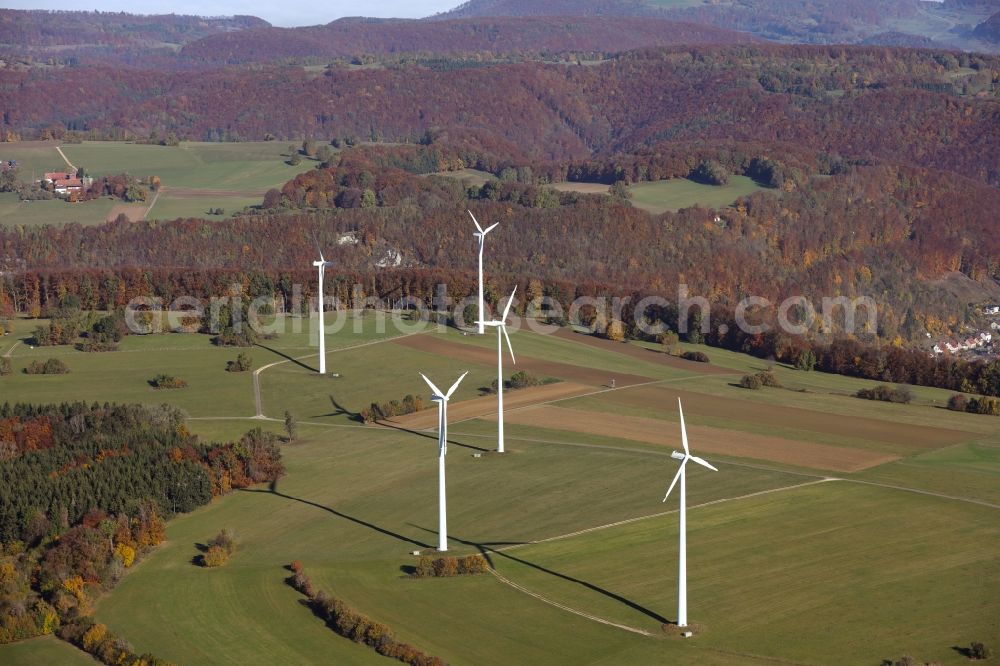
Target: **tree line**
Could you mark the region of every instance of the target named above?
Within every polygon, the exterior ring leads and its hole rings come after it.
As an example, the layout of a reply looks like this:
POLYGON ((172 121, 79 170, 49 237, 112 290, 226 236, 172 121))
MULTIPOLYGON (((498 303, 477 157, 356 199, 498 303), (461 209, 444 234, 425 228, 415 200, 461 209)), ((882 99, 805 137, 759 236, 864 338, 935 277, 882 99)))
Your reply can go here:
POLYGON ((107 663, 161 663, 150 655, 137 655, 120 637, 108 638, 90 618, 96 596, 116 585, 125 571, 166 537, 163 517, 191 510, 232 489, 276 480, 284 472, 276 436, 256 429, 234 442, 204 445, 186 431, 183 413, 169 406, 86 404, 33 405, 4 403, 0 413, 0 643, 56 632, 107 663))

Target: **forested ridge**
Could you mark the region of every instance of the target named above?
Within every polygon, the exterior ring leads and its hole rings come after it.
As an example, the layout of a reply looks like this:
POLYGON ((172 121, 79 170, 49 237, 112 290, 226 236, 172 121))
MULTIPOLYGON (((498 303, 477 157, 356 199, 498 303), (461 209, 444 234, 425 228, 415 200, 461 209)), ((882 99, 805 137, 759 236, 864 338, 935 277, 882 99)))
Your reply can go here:
POLYGON ((761 46, 654 49, 631 52, 594 67, 520 63, 442 71, 414 65, 379 69, 330 68, 321 74, 294 67, 223 68, 194 73, 100 67, 0 71, 0 97, 6 109, 0 133, 12 137, 63 137, 70 130, 84 138, 143 138, 153 131, 193 140, 352 137, 363 140, 420 141, 430 133, 481 148, 485 152, 525 161, 585 158, 590 155, 632 151, 662 141, 713 139, 791 143, 848 157, 868 154, 891 161, 953 171, 993 184, 1000 182, 1000 168, 991 157, 1000 147, 1000 105, 994 88, 1000 74, 1000 58, 867 47, 761 46))
POLYGON ((654 46, 751 43, 758 40, 737 31, 663 19, 574 17, 553 18, 483 18, 428 22, 416 20, 341 19, 322 26, 295 28, 263 28, 206 37, 185 45, 178 56, 181 61, 204 64, 266 63, 294 59, 313 61, 336 58, 378 61, 379 57, 406 54, 426 57, 471 56, 480 62, 507 56, 534 57, 544 54, 603 54, 654 46))
POLYGON ((0 228, 0 246, 12 271, 1 282, 0 307, 23 312, 42 312, 67 292, 80 295, 84 308, 115 308, 140 294, 171 298, 184 293, 205 297, 227 292, 226 278, 205 279, 209 273, 261 274, 289 299, 294 282, 301 282, 307 298, 313 288, 309 270, 316 237, 339 268, 330 285, 346 299, 351 282, 393 285, 370 289, 380 299, 410 295, 430 300, 434 284, 394 292, 412 273, 436 274, 459 297, 471 289, 468 270, 475 262, 465 208, 471 208, 480 219, 501 222, 504 230, 491 244, 498 293, 505 292, 500 275, 534 278, 548 284, 602 284, 605 290, 658 290, 674 298, 677 283, 730 308, 751 293, 775 300, 802 293, 817 302, 823 297, 869 295, 880 302, 881 334, 890 339, 897 337, 909 310, 920 324, 901 333, 908 340, 924 330, 942 334, 963 324, 967 305, 947 297, 934 283, 940 277, 962 273, 969 282, 994 283, 1000 275, 1000 238, 993 232, 1000 196, 998 189, 946 172, 896 166, 809 162, 808 156, 783 162, 760 157, 755 146, 705 144, 625 159, 522 167, 523 182, 509 180, 467 189, 452 179, 416 175, 386 164, 392 162, 412 167, 437 160, 461 164, 461 158, 432 147, 352 149, 341 157, 340 165, 308 171, 268 195, 261 211, 217 223, 194 219, 149 223, 116 222, 99 227, 79 226, 0 228), (738 200, 733 208, 718 212, 696 207, 654 216, 612 196, 554 192, 540 182, 564 174, 626 180, 639 176, 677 177, 696 166, 698 156, 714 156, 731 170, 776 179, 771 188, 738 200), (377 269, 374 263, 389 251, 399 253, 405 269, 377 269), (339 243, 349 233, 357 243, 339 243))
POLYGON ((241 16, 214 18, 185 15, 143 15, 118 12, 23 10, 0 8, 0 48, 12 51, 37 47, 81 46, 110 46, 149 45, 153 43, 182 44, 208 36, 242 29, 266 27, 269 23, 255 17, 241 16))
MULTIPOLYGON (((624 16, 671 19, 742 31, 765 39, 782 42, 813 43, 858 43, 898 26, 914 33, 906 36, 918 38, 922 27, 931 29, 942 20, 957 20, 970 28, 997 9, 989 0, 943 0, 939 5, 915 0, 770 0, 715 1, 699 3, 676 3, 651 0, 550 0, 546 3, 527 0, 473 0, 430 18, 434 20, 504 16, 534 17, 555 16, 599 16, 606 19, 624 16)), ((947 38, 952 45, 967 49, 972 43, 967 28, 956 27, 947 38)))

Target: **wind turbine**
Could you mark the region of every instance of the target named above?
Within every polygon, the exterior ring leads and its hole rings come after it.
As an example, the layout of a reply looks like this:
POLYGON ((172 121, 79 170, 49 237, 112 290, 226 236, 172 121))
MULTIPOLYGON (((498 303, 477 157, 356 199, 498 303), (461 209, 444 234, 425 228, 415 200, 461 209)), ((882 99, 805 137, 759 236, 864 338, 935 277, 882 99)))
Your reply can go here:
POLYGON ((484 230, 470 210, 469 213, 472 218, 477 229, 474 235, 478 240, 478 310, 479 314, 478 323, 478 334, 482 335, 485 331, 484 310, 483 262, 483 253, 485 236, 496 227, 500 223, 495 223, 484 230))
POLYGON ((682 408, 680 398, 678 398, 682 439, 684 454, 673 451, 670 457, 681 461, 680 466, 662 501, 665 502, 679 480, 680 484, 679 495, 679 561, 678 590, 678 618, 677 623, 679 627, 687 627, 686 543, 686 465, 689 460, 715 471, 719 470, 701 458, 690 454, 682 408))
POLYGON ((460 376, 446 393, 437 388, 426 376, 420 373, 424 380, 432 390, 432 401, 437 402, 439 410, 439 540, 438 551, 443 552, 447 551, 447 521, 446 498, 445 469, 445 458, 447 451, 447 404, 451 396, 469 371, 460 376))
POLYGON ((498 442, 497 453, 504 453, 504 432, 503 409, 503 385, 504 381, 503 368, 503 343, 505 339, 512 359, 512 363, 516 364, 509 336, 506 327, 506 321, 517 289, 516 285, 504 309, 502 319, 486 322, 485 326, 497 327, 498 345, 498 384, 497 388, 498 402, 498 442))
POLYGON ((320 260, 314 261, 312 265, 318 268, 318 302, 319 324, 319 374, 325 374, 326 370, 325 341, 324 300, 324 278, 325 268, 334 264, 325 260, 317 242, 317 249, 320 255, 320 260))

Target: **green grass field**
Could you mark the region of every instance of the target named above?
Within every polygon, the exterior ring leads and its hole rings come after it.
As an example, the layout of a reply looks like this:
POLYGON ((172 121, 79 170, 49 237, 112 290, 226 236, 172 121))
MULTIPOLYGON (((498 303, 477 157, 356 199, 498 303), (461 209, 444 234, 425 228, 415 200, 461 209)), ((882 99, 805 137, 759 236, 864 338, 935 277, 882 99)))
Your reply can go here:
MULTIPOLYGON (((651 182, 642 182, 629 187, 632 205, 654 214, 658 214, 698 205, 709 208, 720 209, 728 207, 741 197, 766 189, 748 177, 732 175, 728 184, 723 186, 711 186, 681 178, 651 182)), ((550 186, 560 191, 572 191, 587 194, 609 194, 609 185, 600 183, 570 182, 558 182, 550 186)))
POLYGON ((160 196, 148 214, 148 219, 170 220, 179 218, 224 219, 247 207, 257 206, 261 204, 262 197, 233 195, 192 196, 181 194, 175 194, 167 188, 160 196), (223 215, 209 214, 209 209, 221 208, 225 211, 223 215))
POLYGON ((159 176, 166 187, 239 191, 262 190, 282 184, 298 173, 315 167, 315 161, 306 159, 295 167, 286 165, 288 142, 269 142, 219 143, 183 142, 176 147, 108 142, 87 142, 62 146, 63 151, 76 167, 82 166, 95 175, 101 175, 125 172, 138 176, 159 176))
POLYGON ((635 184, 629 188, 632 195, 631 201, 634 206, 656 214, 699 205, 705 207, 719 209, 728 207, 740 197, 749 195, 764 188, 748 177, 732 175, 727 185, 721 186, 704 185, 687 179, 676 179, 635 184))
POLYGON ((75 647, 52 636, 45 636, 0 647, 0 658, 6 666, 38 666, 42 664, 56 664, 70 666, 94 666, 97 662, 88 655, 75 647))
POLYGON ((481 186, 487 182, 498 179, 494 175, 488 172, 468 168, 463 170, 437 172, 430 175, 461 180, 468 186, 474 185, 481 186))
MULTIPOLYGON (((159 176, 163 189, 155 204, 148 212, 148 219, 171 219, 187 217, 213 218, 208 215, 208 208, 223 208, 228 216, 248 206, 259 205, 266 189, 279 187, 299 173, 314 168, 317 162, 305 158, 297 167, 286 164, 288 142, 207 143, 203 142, 183 142, 176 147, 116 142, 87 142, 79 144, 59 144, 55 142, 31 142, 0 145, 0 158, 19 161, 21 180, 39 179, 44 172, 66 169, 66 163, 57 150, 58 146, 75 167, 84 167, 93 177, 126 172, 139 177, 159 176)), ((0 224, 16 225, 63 224, 73 222, 90 225, 103 223, 120 203, 107 198, 70 205, 61 200, 20 202, 15 194, 0 194, 0 224)))
MULTIPOLYGON (((612 436, 507 424, 507 456, 490 455, 496 424, 476 418, 451 425, 448 463, 449 530, 455 554, 485 552, 501 577, 409 580, 401 569, 416 562, 410 550, 429 550, 437 538, 436 433, 359 426, 350 415, 370 402, 426 393, 419 370, 444 383, 464 370, 472 371, 453 400, 471 399, 495 375, 494 365, 462 361, 465 351, 495 348, 493 338, 427 330, 421 333, 445 344, 440 352, 420 351, 388 341, 401 333, 373 313, 357 319, 328 313, 328 371, 341 376, 317 377, 308 320, 288 319, 285 333, 250 352, 260 376, 265 415, 279 419, 287 408, 300 422, 300 441, 283 448, 288 474, 274 488, 236 492, 169 523, 167 540, 98 603, 97 616, 141 650, 181 663, 375 663, 384 659, 325 628, 284 582, 286 563, 299 558, 316 584, 391 627, 399 638, 454 664, 519 663, 653 664, 874 663, 908 654, 949 665, 965 662, 953 647, 1000 638, 1000 430, 990 418, 941 410, 947 392, 922 387, 909 407, 852 398, 865 381, 778 366, 775 371, 788 389, 749 391, 731 386, 740 373, 760 370, 763 360, 702 347, 727 374, 699 374, 623 353, 627 346, 585 347, 579 341, 521 331, 511 334, 518 356, 646 377, 659 384, 558 401, 560 405, 625 423, 632 416, 663 420, 663 446, 612 436), (707 456, 721 471, 691 470, 688 487, 690 616, 706 630, 692 641, 668 637, 659 628, 676 613, 676 502, 660 503, 676 465, 668 456, 677 439, 675 389, 721 407, 718 415, 692 405, 688 423, 746 433, 890 452, 901 459, 824 482, 825 471, 724 454, 707 456), (190 563, 200 544, 224 527, 235 529, 241 546, 225 568, 208 571, 190 563), (947 443, 909 442, 911 426, 954 434, 947 443), (838 417, 835 432, 813 428, 804 413, 838 417), (597 620, 625 625, 652 635, 636 634, 597 620)), ((18 343, 11 352, 16 371, 33 358, 64 357, 73 373, 50 378, 16 374, 0 379, 3 399, 166 401, 188 410, 191 430, 208 439, 233 438, 255 425, 281 432, 281 422, 254 419, 253 376, 223 371, 239 350, 212 347, 206 335, 130 336, 117 353, 87 354, 66 348, 32 349, 18 343), (144 383, 159 370, 188 379, 188 389, 156 392, 144 383)), ((42 639, 0 648, 2 663, 71 662, 62 643, 42 639)), ((3 339, 3 354, 36 323, 17 319, 15 333, 3 339)))
POLYGON ((59 224, 78 223, 88 225, 103 223, 117 203, 112 200, 105 198, 72 204, 60 200, 32 201, 20 201, 16 193, 0 193, 0 224, 31 226, 46 224, 59 224))

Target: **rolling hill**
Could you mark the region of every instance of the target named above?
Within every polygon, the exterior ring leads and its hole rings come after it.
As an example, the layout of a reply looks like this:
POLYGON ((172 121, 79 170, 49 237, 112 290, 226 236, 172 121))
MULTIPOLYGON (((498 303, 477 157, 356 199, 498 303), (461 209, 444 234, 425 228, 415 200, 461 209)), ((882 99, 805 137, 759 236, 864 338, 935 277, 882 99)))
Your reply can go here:
POLYGON ((758 40, 732 30, 663 19, 621 17, 610 20, 595 16, 580 16, 568 18, 532 17, 473 18, 431 22, 415 20, 342 19, 323 26, 296 28, 263 28, 206 37, 184 46, 180 54, 184 60, 214 64, 237 64, 253 62, 272 62, 297 58, 349 58, 362 55, 389 55, 412 54, 445 56, 466 54, 496 56, 531 56, 546 53, 607 53, 653 46, 750 43, 758 40))
POLYGON ((493 16, 632 16, 668 18, 746 32, 765 39, 788 43, 861 43, 883 33, 902 33, 911 39, 894 36, 868 41, 872 43, 912 46, 920 44, 919 38, 933 39, 949 48, 972 50, 990 49, 990 45, 961 27, 975 25, 997 9, 987 2, 956 0, 941 3, 921 2, 917 0, 811 0, 804 2, 787 2, 783 0, 714 0, 604 0, 595 3, 584 0, 558 0, 554 2, 538 3, 527 0, 471 0, 450 11, 430 17, 435 20, 493 16))

